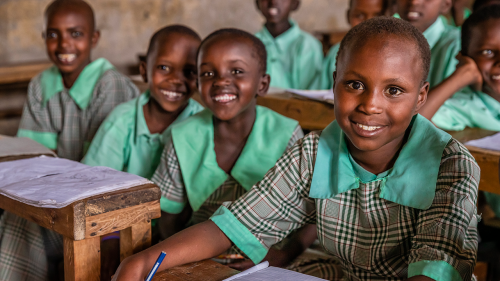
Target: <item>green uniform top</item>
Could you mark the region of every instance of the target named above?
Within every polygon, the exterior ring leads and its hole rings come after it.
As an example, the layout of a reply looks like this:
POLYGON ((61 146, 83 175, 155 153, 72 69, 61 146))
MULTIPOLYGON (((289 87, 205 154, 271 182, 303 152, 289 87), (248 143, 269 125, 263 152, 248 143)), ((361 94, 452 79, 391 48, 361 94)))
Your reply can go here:
POLYGON ((336 60, 338 52, 340 47, 340 43, 338 43, 333 46, 332 46, 324 60, 323 65, 323 67, 321 79, 321 89, 331 89, 333 86, 333 73, 336 69, 336 60))
POLYGON ((308 224, 316 224, 319 241, 327 252, 336 257, 343 264, 345 280, 404 280, 414 276, 423 275, 436 280, 471 280, 477 256, 477 222, 479 218, 476 211, 479 171, 479 167, 465 147, 421 116, 412 119, 408 140, 404 145, 392 169, 376 176, 353 163, 345 142, 345 135, 335 121, 322 132, 313 132, 300 140, 281 157, 273 168, 250 191, 234 202, 222 205, 211 219, 237 247, 256 263, 263 259, 271 246, 280 241, 294 230, 308 224))
MULTIPOLYGON (((97 132, 82 163, 92 166, 105 166, 137 175, 150 179, 157 167, 160 161, 161 154, 166 142, 170 138, 171 130, 171 125, 161 133, 151 134, 148 127, 144 116, 143 107, 150 99, 150 94, 148 90, 137 98, 122 104, 116 107, 105 120, 97 132)), ((190 99, 187 106, 172 124, 175 124, 202 110, 202 106, 194 100, 190 99)))
MULTIPOLYGON (((448 18, 442 15, 440 15, 440 17, 443 22, 443 23, 448 24, 452 26, 457 26, 452 16, 448 20, 448 18)), ((472 12, 469 8, 465 8, 464 11, 464 20, 468 18, 472 13, 472 12)), ((457 28, 462 28, 460 27, 459 27, 457 28)))
POLYGON ((322 45, 318 40, 308 33, 301 30, 296 22, 290 21, 291 27, 282 34, 275 38, 270 34, 266 27, 254 35, 265 44, 267 55, 267 72, 271 77, 271 86, 281 88, 304 89, 319 89, 321 71, 323 56, 322 45))
POLYGON ((62 77, 58 69, 53 66, 34 77, 31 81, 28 88, 28 97, 24 107, 20 125, 17 135, 21 137, 28 137, 39 142, 49 148, 57 151, 59 157, 77 161, 81 160, 88 146, 102 122, 115 106, 138 96, 140 92, 130 79, 116 71, 112 65, 106 60, 101 58, 94 61, 85 67, 71 88, 67 90, 63 84, 62 77))
POLYGON ((432 122, 437 126, 444 130, 457 131, 463 130, 467 127, 476 127, 488 130, 496 131, 500 131, 500 102, 499 102, 487 94, 479 91, 474 91, 469 87, 465 87, 455 94, 443 104, 432 118, 432 122))

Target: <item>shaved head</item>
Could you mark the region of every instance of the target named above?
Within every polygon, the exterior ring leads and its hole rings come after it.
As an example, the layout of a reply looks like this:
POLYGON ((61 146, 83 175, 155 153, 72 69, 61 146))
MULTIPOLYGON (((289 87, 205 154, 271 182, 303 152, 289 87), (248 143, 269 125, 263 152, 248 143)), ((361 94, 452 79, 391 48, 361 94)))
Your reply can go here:
POLYGON ((95 31, 95 18, 94 13, 92 8, 89 4, 82 0, 55 0, 46 8, 44 16, 45 16, 45 24, 47 24, 48 20, 55 14, 59 12, 69 12, 78 13, 84 15, 91 27, 91 31, 95 31))

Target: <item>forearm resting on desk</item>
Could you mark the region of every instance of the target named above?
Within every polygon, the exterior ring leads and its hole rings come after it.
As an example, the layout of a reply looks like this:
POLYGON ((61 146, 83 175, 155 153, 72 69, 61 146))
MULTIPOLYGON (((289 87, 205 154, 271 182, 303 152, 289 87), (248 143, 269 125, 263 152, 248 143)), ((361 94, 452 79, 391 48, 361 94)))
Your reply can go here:
POLYGON ((162 251, 166 251, 166 256, 158 270, 161 271, 172 267, 213 257, 225 251, 231 247, 231 242, 213 221, 207 221, 191 227, 180 232, 152 247, 125 259, 120 265, 113 279, 115 281, 142 281, 147 275, 162 251))

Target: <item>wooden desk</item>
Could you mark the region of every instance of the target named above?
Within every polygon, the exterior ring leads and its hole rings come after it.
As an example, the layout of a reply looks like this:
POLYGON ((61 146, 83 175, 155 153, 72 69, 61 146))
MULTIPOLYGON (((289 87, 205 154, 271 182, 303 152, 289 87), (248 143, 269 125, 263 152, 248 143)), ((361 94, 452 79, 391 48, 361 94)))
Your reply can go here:
POLYGON ((121 260, 150 246, 151 242, 151 220, 160 217, 160 189, 152 184, 145 185, 108 193, 80 200, 60 209, 34 207, 0 195, 0 208, 36 223, 41 226, 63 235, 64 249, 64 272, 66 281, 81 280, 100 280, 100 236, 120 230, 120 254, 121 260))
POLYGON ((308 99, 301 99, 293 97, 290 93, 283 93, 281 94, 272 94, 257 98, 257 104, 267 107, 287 117, 297 120, 302 128, 306 130, 322 130, 335 119, 334 109, 334 105, 308 99))
POLYGON ((206 261, 197 262, 184 265, 165 270, 157 273, 153 279, 153 281, 220 281, 230 277, 240 272, 235 270, 211 260, 204 260, 206 261))
POLYGON ((21 83, 28 82, 36 75, 51 66, 53 64, 50 62, 38 62, 36 63, 25 64, 17 65, 9 65, 0 67, 0 85, 3 84, 21 83))

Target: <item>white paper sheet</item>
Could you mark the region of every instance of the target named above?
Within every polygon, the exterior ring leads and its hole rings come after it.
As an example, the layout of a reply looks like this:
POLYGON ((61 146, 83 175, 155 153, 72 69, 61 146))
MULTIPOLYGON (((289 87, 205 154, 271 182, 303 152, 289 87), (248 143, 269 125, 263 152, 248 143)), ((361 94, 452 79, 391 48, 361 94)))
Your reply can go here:
POLYGON ((292 271, 280 268, 274 267, 269 267, 269 263, 266 261, 238 274, 224 280, 222 281, 315 281, 326 280, 315 277, 292 271))
POLYGON ((303 90, 291 89, 287 89, 287 92, 298 95, 302 97, 310 98, 311 99, 325 102, 333 104, 334 102, 334 96, 333 89, 327 90, 303 90))
POLYGON ((40 157, 6 162, 0 163, 0 194, 4 195, 15 200, 37 207, 56 208, 62 208, 76 201, 93 196, 109 192, 137 186, 152 182, 141 177, 105 167, 92 167, 73 161, 59 158, 45 157, 40 157))
POLYGON ((497 133, 497 134, 480 139, 474 140, 469 141, 464 144, 466 145, 475 146, 475 147, 492 150, 500 151, 500 133, 497 133))

